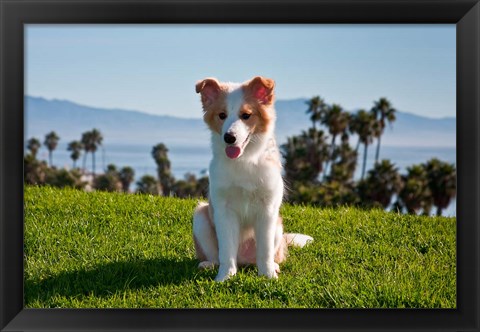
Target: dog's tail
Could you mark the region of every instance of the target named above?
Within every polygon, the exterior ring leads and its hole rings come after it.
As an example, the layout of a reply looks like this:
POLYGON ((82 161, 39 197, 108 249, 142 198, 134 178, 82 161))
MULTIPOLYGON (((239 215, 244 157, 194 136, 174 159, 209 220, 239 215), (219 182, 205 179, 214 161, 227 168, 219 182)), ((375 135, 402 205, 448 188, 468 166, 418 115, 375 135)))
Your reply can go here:
POLYGON ((302 234, 292 233, 287 233, 283 235, 286 242, 287 246, 293 246, 301 248, 305 246, 307 244, 311 242, 313 242, 314 239, 310 236, 302 234))

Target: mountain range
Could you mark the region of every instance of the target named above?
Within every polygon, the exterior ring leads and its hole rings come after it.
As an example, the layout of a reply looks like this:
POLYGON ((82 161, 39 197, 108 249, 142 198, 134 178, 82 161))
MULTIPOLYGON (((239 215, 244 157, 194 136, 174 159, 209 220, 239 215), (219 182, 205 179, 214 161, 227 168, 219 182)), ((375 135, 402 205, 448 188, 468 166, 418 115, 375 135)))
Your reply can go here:
MULTIPOLYGON (((61 142, 65 144, 73 140, 79 140, 83 132, 96 128, 103 134, 105 144, 146 144, 153 145, 162 142, 169 146, 181 145, 186 146, 205 146, 209 141, 209 132, 201 118, 186 118, 162 115, 154 115, 137 111, 117 109, 107 109, 81 105, 70 101, 53 99, 49 100, 39 97, 25 96, 25 139, 35 137, 43 141, 44 135, 53 130, 57 133, 60 138, 61 142)), ((452 117, 440 118, 429 118, 402 111, 397 111, 396 120, 390 128, 388 125, 382 138, 382 146, 441 147, 456 147, 456 119, 452 117)), ((288 136, 297 135, 312 125, 306 112, 306 99, 299 98, 291 100, 276 100, 277 121, 276 128, 278 144, 285 142, 288 136)), ((357 143, 354 136, 352 144, 357 143)))

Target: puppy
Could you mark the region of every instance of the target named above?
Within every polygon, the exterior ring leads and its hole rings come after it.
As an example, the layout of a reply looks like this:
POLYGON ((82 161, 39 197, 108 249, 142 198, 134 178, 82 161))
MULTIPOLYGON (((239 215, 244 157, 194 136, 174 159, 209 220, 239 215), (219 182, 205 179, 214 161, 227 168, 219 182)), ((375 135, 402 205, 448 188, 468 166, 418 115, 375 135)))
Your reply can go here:
POLYGON ((209 170, 209 203, 200 203, 195 210, 193 221, 193 233, 197 259, 201 260, 198 268, 207 268, 220 265, 215 281, 223 281, 236 274, 238 265, 257 264, 258 274, 270 278, 277 278, 280 263, 285 260, 287 245, 294 245, 302 247, 308 242, 313 240, 310 236, 299 234, 284 234, 282 222, 279 212, 283 197, 284 189, 281 159, 274 137, 275 114, 274 105, 274 80, 258 76, 242 84, 220 82, 214 78, 207 78, 196 83, 196 92, 201 94, 201 101, 204 113, 203 117, 211 132, 211 144, 213 155, 209 170))

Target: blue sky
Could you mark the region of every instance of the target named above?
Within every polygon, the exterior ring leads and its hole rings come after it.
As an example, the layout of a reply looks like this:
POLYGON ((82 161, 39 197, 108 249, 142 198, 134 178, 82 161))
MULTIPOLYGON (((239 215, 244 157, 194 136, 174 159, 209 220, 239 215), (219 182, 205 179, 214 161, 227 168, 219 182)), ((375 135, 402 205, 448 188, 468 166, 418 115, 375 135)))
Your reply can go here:
POLYGON ((154 114, 165 114, 186 117, 200 117, 202 113, 198 95, 194 91, 195 82, 207 76, 212 76, 224 81, 242 82, 260 74, 275 79, 277 99, 290 99, 320 95, 329 103, 338 103, 346 109, 369 108, 378 97, 387 97, 398 110, 436 118, 456 115, 456 31, 453 25, 30 25, 26 27, 26 94, 51 99, 65 99, 89 106, 137 110, 154 114))

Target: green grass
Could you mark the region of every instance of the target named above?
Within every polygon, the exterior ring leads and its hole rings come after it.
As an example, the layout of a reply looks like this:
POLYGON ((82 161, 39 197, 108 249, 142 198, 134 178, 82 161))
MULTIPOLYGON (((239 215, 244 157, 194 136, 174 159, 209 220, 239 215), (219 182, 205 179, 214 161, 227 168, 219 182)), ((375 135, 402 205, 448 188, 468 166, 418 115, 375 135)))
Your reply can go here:
POLYGON ((215 270, 197 271, 191 232, 192 214, 197 201, 141 195, 114 194, 98 192, 90 193, 67 189, 55 189, 47 187, 25 187, 25 305, 29 308, 187 308, 266 308, 456 308, 456 218, 408 216, 376 210, 366 211, 353 208, 324 209, 286 205, 281 208, 286 231, 310 234, 316 241, 303 249, 291 249, 287 261, 280 266, 282 271, 278 280, 270 280, 258 276, 256 267, 241 268, 235 277, 224 283, 214 283, 215 270))

